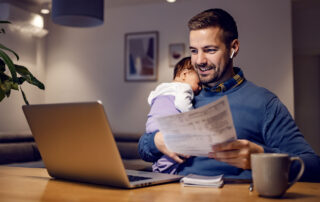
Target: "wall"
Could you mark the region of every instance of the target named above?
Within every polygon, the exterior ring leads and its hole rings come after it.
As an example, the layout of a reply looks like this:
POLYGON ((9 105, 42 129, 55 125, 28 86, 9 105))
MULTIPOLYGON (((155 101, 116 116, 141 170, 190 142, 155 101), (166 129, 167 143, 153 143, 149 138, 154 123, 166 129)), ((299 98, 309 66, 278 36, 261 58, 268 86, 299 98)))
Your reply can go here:
POLYGON ((320 56, 306 55, 295 55, 294 60, 294 66, 295 94, 295 106, 296 120, 297 124, 300 128, 306 139, 317 153, 320 154, 320 126, 319 122, 320 118, 320 82, 319 78, 320 72, 320 56))
MULTIPOLYGON (((13 55, 9 53, 9 56, 13 59, 14 63, 26 66, 33 75, 41 81, 44 82, 45 78, 45 62, 44 58, 45 46, 44 39, 35 38, 29 35, 23 34, 20 32, 10 30, 9 27, 6 27, 6 35, 0 35, 0 43, 15 51, 20 57, 20 59, 18 62, 13 55)), ((25 103, 24 102, 20 91, 12 90, 9 98, 4 98, 0 104, 0 132, 6 132, 10 131, 19 132, 30 131, 26 121, 21 108, 25 103)), ((39 103, 44 102, 44 97, 45 91, 40 90, 36 87, 25 82, 22 86, 25 93, 30 104, 39 103)))
POLYGON ((114 132, 143 133, 145 125, 146 117, 149 110, 146 99, 150 91, 161 82, 166 82, 171 80, 173 69, 168 67, 168 47, 170 43, 185 43, 188 48, 188 31, 186 25, 189 18, 207 8, 220 7, 230 12, 237 19, 240 36, 240 53, 235 60, 235 64, 243 68, 246 78, 275 92, 293 114, 293 87, 291 29, 291 17, 290 0, 244 0, 240 1, 234 0, 190 0, 173 4, 159 3, 127 7, 109 8, 107 2, 105 12, 105 22, 103 26, 87 29, 63 27, 58 25, 49 24, 50 33, 48 37, 46 80, 45 102, 51 103, 56 102, 72 102, 87 101, 99 99, 103 102, 114 132), (153 31, 159 31, 159 74, 157 82, 124 82, 124 34, 130 32, 153 31))
POLYGON ((316 0, 297 0, 293 2, 292 18, 294 22, 293 27, 293 39, 294 61, 294 82, 295 94, 294 98, 295 102, 295 115, 297 124, 300 128, 306 139, 317 153, 320 154, 320 127, 319 123, 320 117, 320 82, 319 78, 320 72, 320 42, 319 38, 320 32, 320 25, 319 20, 314 19, 320 19, 320 1, 316 0))
POLYGON ((211 7, 221 7, 231 12, 237 20, 239 24, 241 51, 236 61, 244 70, 247 78, 276 92, 293 113, 292 65, 290 23, 290 1, 284 1, 258 1, 218 1, 214 2, 203 0, 201 4, 197 1, 173 4, 151 4, 133 7, 126 7, 110 9, 106 8, 106 21, 103 26, 91 29, 67 28, 56 25, 51 25, 48 47, 48 62, 46 102, 61 102, 84 101, 99 99, 103 101, 113 129, 117 132, 144 132, 144 126, 149 108, 146 102, 147 94, 160 82, 169 81, 173 70, 168 67, 168 43, 183 42, 188 46, 188 35, 186 23, 189 18, 203 9, 211 7), (152 82, 128 83, 124 82, 124 34, 130 32, 150 31, 155 30, 159 31, 159 82, 152 82), (264 10, 273 9, 272 17, 264 10), (177 10, 182 11, 177 15, 177 10))
POLYGON ((292 18, 295 23, 292 25, 293 31, 293 46, 294 54, 307 55, 320 55, 320 40, 317 39, 320 34, 320 21, 319 23, 320 15, 320 0, 294 0, 292 7, 292 18))
POLYGON ((172 4, 162 3, 120 8, 106 9, 105 22, 103 26, 91 29, 67 28, 52 24, 49 28, 51 32, 49 38, 46 102, 66 102, 94 100, 99 99, 103 101, 113 129, 117 132, 132 132, 143 133, 146 119, 149 108, 146 101, 148 94, 158 83, 172 80, 172 68, 168 68, 168 47, 170 43, 184 42, 188 48, 188 31, 186 25, 189 18, 206 8, 219 7, 226 9, 237 19, 240 36, 240 53, 235 61, 243 68, 247 78, 275 92, 293 114, 293 90, 290 1, 269 0, 265 1, 247 0, 243 1, 229 0, 191 0, 180 3, 172 4), (124 34, 130 32, 152 31, 150 30, 159 30, 159 78, 157 82, 124 82, 124 34))

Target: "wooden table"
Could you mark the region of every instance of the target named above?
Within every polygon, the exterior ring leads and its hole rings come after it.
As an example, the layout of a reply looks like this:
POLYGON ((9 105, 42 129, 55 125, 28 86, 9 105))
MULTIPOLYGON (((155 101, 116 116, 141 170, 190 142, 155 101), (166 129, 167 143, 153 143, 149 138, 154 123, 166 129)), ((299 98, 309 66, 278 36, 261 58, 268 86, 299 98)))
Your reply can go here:
POLYGON ((281 199, 271 199, 259 197, 255 191, 249 193, 248 184, 227 184, 222 188, 210 188, 184 187, 177 183, 173 183, 148 187, 129 190, 102 186, 70 182, 50 179, 45 169, 39 168, 24 168, 0 166, 0 202, 21 201, 57 201, 61 202, 66 201, 87 201, 94 202, 101 201, 132 202, 136 201, 143 202, 176 202, 181 201, 185 202, 220 201, 244 201, 248 202, 253 201, 289 201, 293 200, 306 202, 311 201, 320 202, 320 183, 303 183, 299 182, 289 189, 285 196, 281 199))

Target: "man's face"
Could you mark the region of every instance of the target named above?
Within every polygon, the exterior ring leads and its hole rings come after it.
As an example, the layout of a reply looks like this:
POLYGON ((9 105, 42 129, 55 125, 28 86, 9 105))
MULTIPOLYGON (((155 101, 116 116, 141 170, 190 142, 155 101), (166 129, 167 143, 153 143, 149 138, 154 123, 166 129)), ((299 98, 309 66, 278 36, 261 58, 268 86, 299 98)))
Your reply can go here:
POLYGON ((212 87, 227 80, 232 77, 233 70, 232 69, 232 61, 230 58, 231 51, 227 47, 222 39, 223 30, 218 27, 210 27, 203 29, 190 31, 190 42, 191 60, 199 76, 200 80, 204 85, 212 87))

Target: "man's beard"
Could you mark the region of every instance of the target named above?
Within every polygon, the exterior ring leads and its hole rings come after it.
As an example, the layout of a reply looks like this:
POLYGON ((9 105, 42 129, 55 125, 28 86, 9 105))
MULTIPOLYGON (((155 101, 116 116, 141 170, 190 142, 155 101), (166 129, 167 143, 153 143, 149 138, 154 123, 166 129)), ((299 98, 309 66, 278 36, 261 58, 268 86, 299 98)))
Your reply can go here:
POLYGON ((208 84, 213 83, 215 83, 217 80, 218 79, 217 75, 214 75, 218 72, 215 71, 217 70, 216 65, 213 64, 209 65, 205 64, 207 65, 202 64, 198 65, 199 64, 195 64, 195 67, 198 71, 199 78, 202 84, 208 86, 208 84), (199 73, 199 72, 203 71, 207 71, 210 70, 214 70, 214 74, 210 74, 204 76, 199 73))
POLYGON ((223 67, 223 72, 221 72, 220 76, 219 73, 216 71, 218 70, 215 64, 209 64, 211 65, 205 64, 196 64, 194 65, 198 72, 199 77, 202 84, 209 87, 211 86, 212 87, 218 83, 220 83, 220 81, 219 81, 226 73, 227 72, 230 65, 231 60, 228 60, 227 64, 226 65, 224 69, 223 67), (203 71, 207 71, 208 70, 213 70, 215 71, 211 74, 206 75, 204 76, 199 73, 199 72, 203 71))

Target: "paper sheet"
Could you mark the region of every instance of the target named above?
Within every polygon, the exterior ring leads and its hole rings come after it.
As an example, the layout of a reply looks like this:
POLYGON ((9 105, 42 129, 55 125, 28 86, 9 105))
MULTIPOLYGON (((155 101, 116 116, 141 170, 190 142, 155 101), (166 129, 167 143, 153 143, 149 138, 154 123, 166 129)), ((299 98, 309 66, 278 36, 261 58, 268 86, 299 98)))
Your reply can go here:
POLYGON ((195 156, 206 156, 212 151, 211 146, 217 144, 237 139, 228 100, 226 95, 218 100, 205 106, 183 113, 157 118, 157 123, 158 121, 160 131, 163 135, 165 144, 169 150, 181 154, 195 156))

